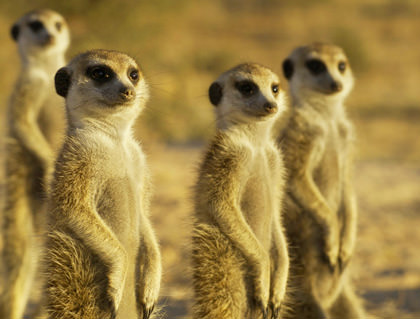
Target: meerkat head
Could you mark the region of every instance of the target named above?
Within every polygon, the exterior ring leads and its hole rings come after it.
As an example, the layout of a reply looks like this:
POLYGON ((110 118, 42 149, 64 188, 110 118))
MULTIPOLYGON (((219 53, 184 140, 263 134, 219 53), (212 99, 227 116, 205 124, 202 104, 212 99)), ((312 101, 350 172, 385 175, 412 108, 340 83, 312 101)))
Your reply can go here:
POLYGON ((283 70, 284 76, 288 79, 291 93, 294 99, 307 98, 310 96, 315 96, 319 98, 344 99, 352 89, 354 81, 351 68, 347 58, 343 50, 339 47, 334 45, 321 43, 313 43, 313 44, 296 48, 283 63, 283 70))
POLYGON ((19 19, 11 28, 11 36, 18 44, 21 55, 25 57, 34 55, 45 54, 64 53, 68 48, 70 40, 69 30, 66 22, 62 16, 56 12, 51 10, 44 9, 29 12, 19 19))
POLYGON ((211 102, 215 107, 216 115, 219 127, 225 127, 231 124, 247 123, 261 121, 274 120, 283 109, 284 92, 280 86, 280 81, 277 75, 267 68, 261 65, 253 63, 244 63, 233 68, 222 74, 209 88, 209 97, 211 102))
POLYGON ((66 99, 66 105, 70 121, 76 121, 88 117, 100 118, 106 116, 112 115, 125 116, 131 118, 136 116, 144 106, 148 98, 148 87, 141 71, 136 61, 131 57, 126 54, 120 52, 108 50, 93 50, 81 54, 77 56, 66 66, 57 71, 55 78, 55 87, 58 94, 66 99))

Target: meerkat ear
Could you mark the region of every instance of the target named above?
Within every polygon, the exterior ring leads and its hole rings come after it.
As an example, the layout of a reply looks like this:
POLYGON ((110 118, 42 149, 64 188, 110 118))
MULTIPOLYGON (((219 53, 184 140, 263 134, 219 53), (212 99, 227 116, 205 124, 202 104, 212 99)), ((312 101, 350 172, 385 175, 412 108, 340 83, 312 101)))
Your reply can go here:
POLYGON ((69 70, 65 67, 59 69, 55 75, 55 87, 57 94, 65 98, 67 96, 71 83, 71 74, 69 70))
POLYGON ((19 26, 16 24, 14 24, 11 29, 11 31, 10 29, 11 35, 14 41, 17 41, 19 34, 19 30, 20 32, 19 26))
POLYGON ((285 77, 285 78, 289 80, 292 77, 294 70, 293 62, 289 59, 285 59, 282 65, 283 69, 283 73, 285 77))
POLYGON ((220 102, 222 98, 223 94, 223 90, 221 85, 219 83, 215 82, 213 82, 210 87, 209 90, 209 98, 211 103, 215 106, 217 106, 220 102))

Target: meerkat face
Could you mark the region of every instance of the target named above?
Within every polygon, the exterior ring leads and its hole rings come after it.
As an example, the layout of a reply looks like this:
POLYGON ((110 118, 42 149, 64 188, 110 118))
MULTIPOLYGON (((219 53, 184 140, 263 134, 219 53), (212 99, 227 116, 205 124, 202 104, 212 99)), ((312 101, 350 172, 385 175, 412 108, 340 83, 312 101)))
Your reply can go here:
POLYGON ((38 10, 27 13, 22 17, 12 26, 11 31, 12 38, 16 41, 22 54, 26 56, 36 54, 38 53, 63 52, 68 48, 70 40, 69 32, 67 24, 63 17, 59 14, 51 10, 38 10))
POLYGON ((283 63, 283 69, 284 75, 289 81, 291 92, 294 97, 310 94, 318 94, 326 96, 345 98, 351 90, 353 85, 353 77, 349 62, 343 50, 336 46, 328 44, 315 43, 311 45, 295 49, 292 53, 283 63))
POLYGON ((225 123, 244 123, 274 119, 282 110, 283 105, 284 93, 280 86, 280 82, 278 76, 269 69, 261 65, 248 63, 239 65, 232 69, 222 74, 209 88, 209 97, 211 102, 215 107, 217 119, 225 123))
POLYGON ((96 114, 112 114, 125 112, 129 109, 134 109, 136 112, 142 109, 148 97, 148 90, 147 85, 140 69, 135 60, 126 54, 114 51, 104 50, 92 50, 77 56, 65 67, 61 68, 56 74, 55 79, 55 85, 57 93, 66 98, 66 103, 69 113, 74 117, 81 117, 96 114))

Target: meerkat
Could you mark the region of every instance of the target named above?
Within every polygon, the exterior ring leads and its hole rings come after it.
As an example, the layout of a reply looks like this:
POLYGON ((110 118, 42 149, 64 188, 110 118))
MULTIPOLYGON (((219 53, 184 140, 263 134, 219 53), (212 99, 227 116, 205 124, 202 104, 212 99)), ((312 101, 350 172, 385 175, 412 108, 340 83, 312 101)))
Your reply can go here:
POLYGON ((57 72, 55 79, 57 93, 65 98, 68 121, 68 129, 63 146, 56 161, 54 175, 48 205, 48 231, 44 258, 45 288, 45 308, 48 318, 74 319, 139 318, 149 318, 157 302, 160 285, 161 265, 159 248, 149 220, 149 204, 151 192, 150 177, 145 156, 132 134, 132 127, 136 118, 145 106, 148 96, 148 85, 136 61, 124 53, 106 50, 93 50, 78 55, 66 66, 57 72))
POLYGON ((350 283, 347 265, 353 253, 355 244, 357 217, 355 195, 353 190, 351 174, 354 133, 343 104, 353 86, 354 81, 350 64, 343 50, 335 45, 319 43, 296 48, 283 63, 284 76, 288 79, 292 104, 290 119, 283 131, 279 136, 278 141, 284 155, 285 165, 288 172, 283 218, 289 245, 290 267, 290 293, 286 296, 292 310, 283 317, 305 319, 335 318, 339 319, 352 318, 364 318, 364 311, 350 283))
POLYGON ((269 69, 259 64, 248 63, 237 66, 221 75, 209 88, 209 98, 215 108, 217 127, 217 131, 204 156, 195 190, 195 211, 193 239, 192 244, 193 283, 195 294, 195 301, 193 318, 230 318, 267 318, 270 313, 272 318, 278 318, 279 312, 285 292, 288 272, 288 259, 286 243, 281 226, 281 221, 277 213, 280 209, 283 186, 277 182, 283 179, 283 163, 272 136, 272 125, 284 110, 285 94, 280 85, 279 78, 269 69))
POLYGON ((45 189, 47 177, 53 169, 54 150, 58 148, 61 138, 65 132, 64 107, 60 107, 58 97, 54 91, 53 81, 55 72, 65 64, 65 52, 69 45, 69 32, 65 19, 59 14, 50 10, 39 10, 29 12, 19 19, 11 28, 11 35, 17 43, 21 60, 21 70, 7 111, 8 129, 5 146, 5 199, 3 211, 1 230, 4 246, 1 258, 3 281, 0 294, 0 319, 17 319, 22 317, 30 292, 36 270, 40 244, 37 236, 42 229, 45 206, 45 189))

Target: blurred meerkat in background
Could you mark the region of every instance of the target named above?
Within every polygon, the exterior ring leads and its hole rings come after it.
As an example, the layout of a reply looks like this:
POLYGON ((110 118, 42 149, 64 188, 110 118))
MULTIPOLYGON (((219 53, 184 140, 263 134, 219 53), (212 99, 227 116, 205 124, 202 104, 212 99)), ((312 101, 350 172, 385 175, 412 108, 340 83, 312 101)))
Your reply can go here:
POLYGON ((39 235, 43 227, 45 194, 48 176, 53 169, 54 151, 58 147, 65 128, 64 115, 64 107, 60 106, 59 97, 55 94, 53 82, 55 72, 65 64, 65 53, 70 41, 67 23, 61 15, 51 10, 35 10, 24 15, 11 27, 11 35, 18 45, 21 61, 21 66, 7 112, 8 127, 5 148, 5 179, 4 206, 1 224, 1 234, 3 241, 3 249, 1 258, 2 278, 3 282, 0 293, 0 319, 21 319, 30 294, 36 270, 40 244, 35 235, 39 235))
POLYGON ((346 56, 342 49, 334 45, 319 43, 315 43, 310 45, 296 48, 283 63, 284 76, 288 79, 292 101, 292 107, 288 124, 278 138, 279 145, 283 151, 288 177, 283 215, 288 242, 291 261, 289 286, 290 290, 286 298, 292 311, 284 314, 284 318, 308 319, 335 318, 364 318, 364 311, 349 281, 348 264, 353 253, 356 239, 357 217, 356 203, 351 176, 354 135, 352 126, 346 115, 343 103, 353 86, 354 81, 351 68, 346 56))
POLYGON ((288 272, 288 259, 286 243, 281 226, 281 220, 278 214, 281 208, 283 169, 282 160, 272 136, 272 125, 285 109, 284 92, 277 76, 269 69, 258 64, 245 63, 238 66, 224 73, 210 86, 209 93, 210 101, 215 107, 217 126, 217 132, 207 150, 199 171, 199 175, 195 190, 195 218, 193 234, 193 281, 195 296, 193 318, 200 319, 221 319, 266 318, 271 313, 271 318, 278 318, 285 291, 288 272))

